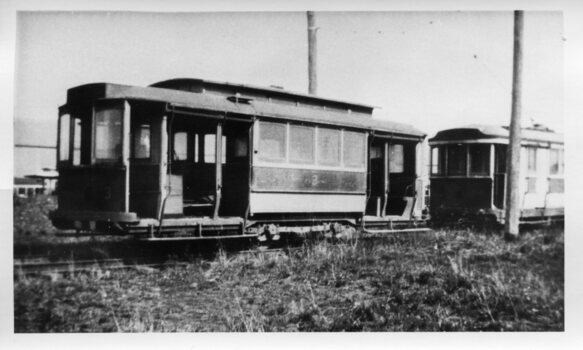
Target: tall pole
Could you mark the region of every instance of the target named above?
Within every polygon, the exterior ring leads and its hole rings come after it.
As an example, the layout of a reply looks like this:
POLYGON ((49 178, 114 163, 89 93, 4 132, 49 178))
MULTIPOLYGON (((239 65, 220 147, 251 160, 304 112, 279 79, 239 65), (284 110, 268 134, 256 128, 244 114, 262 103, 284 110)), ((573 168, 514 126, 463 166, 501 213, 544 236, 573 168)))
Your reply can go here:
POLYGON ((311 11, 307 11, 308 29, 308 63, 309 85, 309 94, 317 94, 317 42, 316 33, 317 29, 316 26, 314 13, 311 11))
POLYGON ((509 141, 509 146, 507 152, 507 166, 508 172, 507 183, 505 231, 505 238, 508 240, 513 240, 518 238, 520 207, 519 193, 520 171, 521 115, 521 91, 522 69, 522 61, 523 11, 518 10, 514 12, 514 46, 513 69, 512 104, 509 141))

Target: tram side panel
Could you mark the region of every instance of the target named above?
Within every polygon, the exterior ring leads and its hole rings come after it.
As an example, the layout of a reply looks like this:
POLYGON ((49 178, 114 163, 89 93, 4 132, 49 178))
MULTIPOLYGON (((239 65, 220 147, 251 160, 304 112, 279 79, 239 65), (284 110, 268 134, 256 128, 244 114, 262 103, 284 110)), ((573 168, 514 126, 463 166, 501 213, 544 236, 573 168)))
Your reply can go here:
POLYGON ((364 213, 366 198, 366 133, 349 131, 336 128, 261 120, 254 127, 254 142, 251 191, 250 196, 250 211, 252 215, 271 214, 294 214, 308 217, 326 213, 354 217, 364 213))

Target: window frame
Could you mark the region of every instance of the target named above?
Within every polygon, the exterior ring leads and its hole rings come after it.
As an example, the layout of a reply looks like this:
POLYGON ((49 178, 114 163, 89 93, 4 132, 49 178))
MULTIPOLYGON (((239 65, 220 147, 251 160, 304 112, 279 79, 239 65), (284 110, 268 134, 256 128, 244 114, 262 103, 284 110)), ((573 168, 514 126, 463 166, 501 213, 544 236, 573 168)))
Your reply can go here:
POLYGON ((491 160, 491 144, 483 143, 469 143, 466 145, 467 149, 467 154, 468 158, 467 163, 467 171, 468 177, 479 177, 488 176, 491 172, 492 167, 491 160), (474 158, 472 155, 471 148, 474 147, 476 148, 481 147, 485 150, 485 155, 481 159, 486 162, 485 170, 482 172, 476 172, 472 171, 472 167, 474 158))
POLYGON ((342 145, 341 154, 341 163, 343 168, 360 169, 366 168, 367 163, 366 150, 367 146, 366 137, 366 133, 362 132, 347 130, 342 128, 341 133, 341 141, 342 145), (347 134, 351 134, 356 135, 361 138, 362 144, 363 149, 361 154, 362 160, 359 165, 351 165, 347 164, 347 161, 346 144, 347 146, 346 137, 347 134))
POLYGON ((288 160, 286 163, 297 165, 317 165, 316 157, 317 158, 316 132, 316 128, 300 124, 288 123, 287 130, 288 128, 288 144, 287 148, 288 160), (293 128, 309 130, 311 134, 311 160, 308 161, 300 159, 292 159, 292 130, 293 128))
POLYGON ((57 164, 69 164, 72 162, 71 151, 71 121, 74 120, 71 112, 68 111, 60 113, 58 121, 58 136, 57 159, 57 164), (63 118, 67 116, 67 123, 66 128, 63 124, 63 118), (66 136, 66 148, 63 144, 64 139, 63 136, 66 136))
POLYGON ((368 164, 368 143, 369 133, 364 130, 336 127, 311 123, 304 123, 295 121, 264 119, 259 119, 254 123, 253 130, 253 137, 251 155, 252 153, 252 162, 253 166, 280 168, 315 170, 341 171, 346 172, 366 172, 368 164), (259 156, 261 123, 276 123, 284 126, 286 138, 285 147, 286 156, 285 161, 267 161, 259 156), (312 128, 314 131, 314 148, 315 160, 313 164, 290 162, 290 125, 297 125, 312 128), (321 129, 330 129, 340 131, 340 164, 334 166, 326 165, 322 165, 318 163, 318 147, 317 142, 318 134, 321 129), (344 159, 344 135, 345 131, 354 132, 363 135, 364 141, 364 150, 363 148, 364 164, 360 167, 350 167, 345 164, 344 159))
POLYGON ((431 160, 429 172, 429 176, 433 177, 456 178, 492 178, 494 170, 492 146, 496 146, 497 142, 491 142, 488 140, 477 140, 475 141, 453 141, 447 142, 443 141, 429 145, 430 149, 429 155, 431 160), (471 160, 470 148, 473 146, 482 146, 489 155, 483 159, 488 163, 487 171, 480 173, 473 173, 471 170, 471 160), (450 151, 453 146, 463 146, 464 152, 463 150, 465 165, 464 170, 462 174, 452 174, 449 170, 451 162, 450 151), (438 153, 436 158, 434 152, 438 153))
POLYGON ((549 151, 549 176, 552 177, 563 177, 564 175, 564 149, 560 148, 550 148, 549 151), (553 167, 552 158, 553 153, 557 153, 557 157, 556 161, 557 168, 556 172, 552 172, 553 167))
POLYGON ((147 161, 152 159, 152 146, 153 126, 151 121, 137 121, 135 128, 131 129, 131 134, 132 138, 131 143, 130 156, 132 160, 147 161), (138 130, 142 130, 143 126, 147 126, 149 134, 148 139, 149 137, 148 156, 146 157, 137 157, 136 150, 136 143, 138 134, 136 133, 138 130))
POLYGON ((124 145, 127 135, 125 135, 127 126, 124 125, 125 121, 126 108, 129 108, 123 100, 110 100, 106 101, 100 102, 94 104, 92 110, 92 129, 91 152, 92 164, 103 164, 124 163, 124 145), (120 113, 120 134, 121 132, 120 144, 121 148, 119 157, 115 158, 97 158, 97 112, 99 109, 110 110, 118 109, 120 113))
MULTIPOLYGON (((202 158, 199 154, 199 160, 201 160, 203 164, 216 164, 216 133, 203 133, 201 139, 202 139, 203 147, 202 158), (212 147, 209 147, 212 149, 212 153, 207 153, 207 144, 206 140, 207 136, 214 136, 214 141, 212 147)), ((221 164, 226 164, 227 162, 226 152, 227 148, 227 139, 226 135, 222 135, 222 147, 221 164)))
POLYGON ((316 127, 316 142, 315 146, 316 158, 316 165, 319 167, 343 168, 343 144, 342 129, 338 129, 326 127, 320 128, 322 127, 316 127), (336 148, 337 162, 331 163, 333 162, 326 162, 322 163, 321 159, 320 148, 320 137, 323 130, 332 131, 337 134, 338 140, 338 145, 336 148))
POLYGON ((279 164, 284 164, 288 163, 288 159, 289 154, 288 150, 289 146, 289 130, 288 123, 284 122, 277 122, 260 120, 258 124, 257 141, 257 146, 254 153, 257 154, 257 159, 262 162, 270 164, 276 163, 279 164), (283 149, 283 157, 279 157, 275 158, 267 157, 261 154, 261 145, 262 139, 261 135, 262 129, 265 124, 274 125, 279 127, 283 127, 283 133, 284 139, 282 143, 283 149))
POLYGON ((188 161, 189 159, 189 131, 177 130, 172 133, 172 162, 181 162, 188 161), (180 145, 183 149, 181 149, 182 153, 184 154, 184 158, 180 158, 174 159, 175 153, 177 157, 178 155, 176 151, 176 143, 177 137, 175 136, 180 135, 179 134, 184 135, 184 143, 180 145))
POLYGON ((532 175, 536 176, 536 175, 538 171, 538 159, 537 161, 538 155, 538 149, 537 147, 529 146, 525 146, 526 160, 526 172, 528 175, 532 175), (532 164, 531 161, 531 150, 532 152, 534 162, 532 164))
POLYGON ((389 168, 389 174, 404 174, 406 171, 406 167, 405 144, 401 143, 397 143, 393 144, 392 143, 388 145, 389 155, 389 165, 388 170, 389 168), (401 162, 401 167, 400 171, 397 171, 393 169, 397 163, 394 161, 394 157, 391 157, 392 150, 396 149, 397 146, 400 146, 401 162))

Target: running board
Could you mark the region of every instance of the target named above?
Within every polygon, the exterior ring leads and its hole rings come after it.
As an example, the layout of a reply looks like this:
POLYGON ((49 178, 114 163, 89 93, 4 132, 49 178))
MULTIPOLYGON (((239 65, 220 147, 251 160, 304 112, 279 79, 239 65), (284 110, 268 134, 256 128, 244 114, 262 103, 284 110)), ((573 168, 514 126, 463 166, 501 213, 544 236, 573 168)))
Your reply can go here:
POLYGON ((370 234, 378 234, 399 233, 407 233, 430 232, 431 230, 432 229, 425 227, 427 228, 415 228, 393 229, 363 229, 363 233, 370 234))
POLYGON ((245 235, 234 235, 212 236, 194 236, 172 237, 149 237, 139 238, 140 240, 147 241, 194 241, 209 240, 232 239, 254 238, 258 238, 256 234, 247 234, 245 235))

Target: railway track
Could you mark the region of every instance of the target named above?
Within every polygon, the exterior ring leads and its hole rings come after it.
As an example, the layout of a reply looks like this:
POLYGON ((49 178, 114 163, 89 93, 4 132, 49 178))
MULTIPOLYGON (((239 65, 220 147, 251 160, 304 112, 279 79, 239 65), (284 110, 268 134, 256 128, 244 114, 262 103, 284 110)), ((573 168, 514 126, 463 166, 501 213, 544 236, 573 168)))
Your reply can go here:
POLYGON ((76 260, 49 262, 43 261, 16 261, 14 264, 14 273, 24 275, 60 274, 69 274, 94 271, 99 270, 112 270, 135 269, 141 269, 158 268, 171 265, 174 266, 187 263, 175 262, 169 263, 165 261, 163 262, 138 262, 134 261, 130 262, 122 259, 101 259, 99 260, 76 260))
MULTIPOLYGON (((135 269, 139 270, 181 265, 186 266, 190 262, 182 261, 169 261, 168 257, 159 257, 154 257, 98 259, 78 260, 72 259, 57 261, 46 261, 46 258, 41 257, 22 259, 16 259, 14 263, 14 275, 68 274, 96 271, 97 270, 112 270, 135 269)), ((301 248, 297 247, 289 247, 287 248, 274 248, 245 250, 234 253, 229 253, 230 256, 237 255, 268 254, 281 253, 287 253, 301 248)))
MULTIPOLYGON (((270 247, 266 246, 256 246, 250 249, 248 247, 238 246, 226 249, 215 247, 214 254, 198 255, 190 255, 186 253, 179 253, 170 246, 168 249, 161 251, 159 245, 153 250, 134 250, 135 246, 124 246, 122 250, 116 246, 102 246, 98 257, 92 249, 82 254, 78 249, 70 249, 77 254, 72 254, 67 250, 66 254, 58 256, 42 254, 40 251, 33 255, 15 257, 14 268, 14 274, 29 275, 52 274, 68 274, 98 270, 108 270, 158 268, 180 264, 186 265, 193 258, 205 260, 214 260, 220 251, 225 251, 230 258, 239 255, 272 254, 282 253, 289 254, 302 248, 302 240, 298 242, 288 242, 270 247), (172 262, 169 262, 169 257, 172 257, 172 262), (157 256, 150 255, 155 252, 157 256)), ((365 235, 356 235, 352 239, 368 241, 387 237, 386 235, 369 233, 365 235)), ((427 236, 428 230, 419 230, 419 232, 409 232, 408 234, 392 235, 392 237, 401 236, 413 239, 427 236)), ((62 250, 52 246, 52 250, 62 250)))

